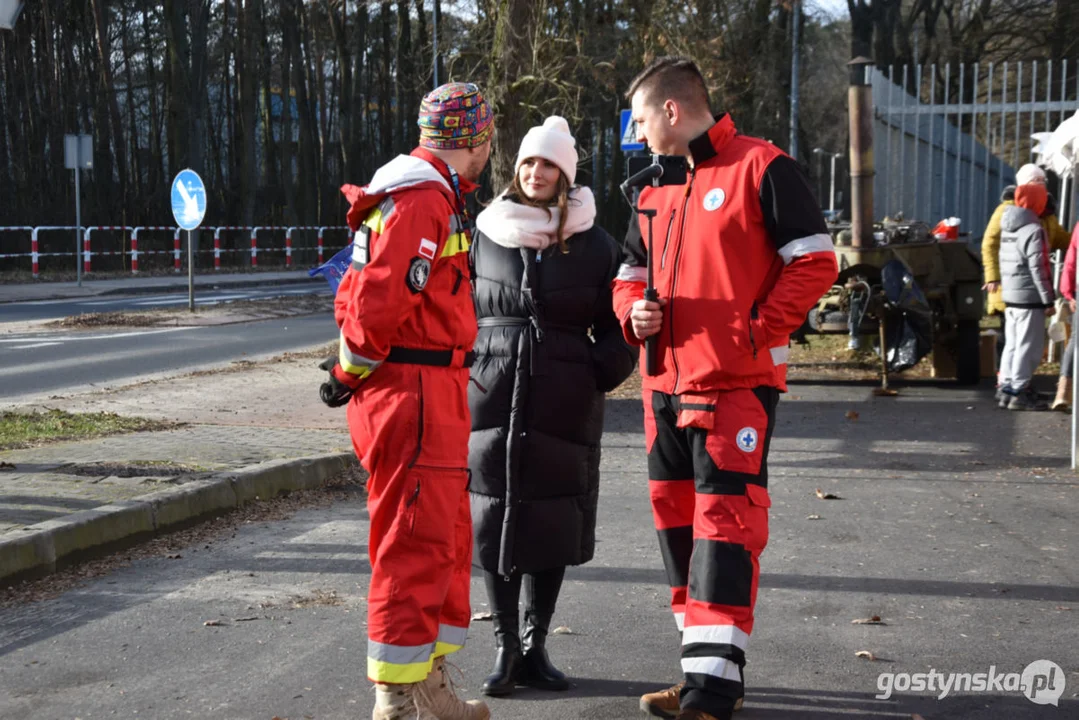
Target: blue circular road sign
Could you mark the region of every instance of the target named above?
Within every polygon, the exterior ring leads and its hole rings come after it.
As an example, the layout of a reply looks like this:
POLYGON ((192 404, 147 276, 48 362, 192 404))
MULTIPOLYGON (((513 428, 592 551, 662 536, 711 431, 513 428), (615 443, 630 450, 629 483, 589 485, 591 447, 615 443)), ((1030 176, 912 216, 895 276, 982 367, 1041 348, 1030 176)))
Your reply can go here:
POLYGON ((190 231, 199 227, 205 217, 207 202, 205 186, 199 175, 191 169, 184 169, 178 173, 172 184, 171 197, 172 211, 177 225, 182 229, 190 231))

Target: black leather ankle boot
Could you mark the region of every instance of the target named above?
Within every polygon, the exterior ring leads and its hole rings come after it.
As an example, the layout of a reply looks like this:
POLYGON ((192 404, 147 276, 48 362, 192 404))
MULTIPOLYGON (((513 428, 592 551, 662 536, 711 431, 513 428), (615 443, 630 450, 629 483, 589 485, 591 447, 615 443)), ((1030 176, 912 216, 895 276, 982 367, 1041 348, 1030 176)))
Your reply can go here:
POLYGON ((546 640, 552 615, 529 610, 525 611, 525 623, 522 635, 523 662, 518 682, 523 685, 541 690, 562 691, 569 689, 569 682, 564 674, 551 664, 546 648, 546 640))
POLYGON ((481 687, 481 693, 491 696, 501 696, 510 694, 516 686, 522 665, 521 641, 518 634, 518 619, 515 613, 513 616, 499 615, 494 616, 496 642, 497 648, 493 671, 484 681, 481 687))

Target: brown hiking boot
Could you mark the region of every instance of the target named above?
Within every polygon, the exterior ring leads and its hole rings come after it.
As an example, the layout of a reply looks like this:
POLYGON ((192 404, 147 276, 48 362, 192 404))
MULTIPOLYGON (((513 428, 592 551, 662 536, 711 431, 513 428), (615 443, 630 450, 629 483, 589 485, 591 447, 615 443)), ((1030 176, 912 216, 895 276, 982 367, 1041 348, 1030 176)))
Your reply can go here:
POLYGON ((448 674, 444 657, 439 657, 433 661, 432 670, 424 681, 418 684, 416 701, 419 709, 427 715, 421 715, 421 720, 425 720, 429 717, 438 720, 489 720, 490 712, 487 706, 480 700, 463 701, 457 697, 452 681, 448 674))
MULTIPOLYGON (((671 719, 680 718, 680 693, 685 683, 684 681, 666 689, 641 696, 639 706, 642 711, 655 717, 671 719)), ((734 705, 734 712, 740 711, 743 706, 743 698, 739 698, 734 705)), ((700 711, 688 708, 686 712, 700 712, 700 711)), ((712 717, 704 714, 702 718, 706 719, 712 717)))
POLYGON ((437 720, 436 716, 420 709, 417 700, 417 690, 422 684, 418 683, 406 684, 383 684, 379 683, 375 685, 376 695, 376 700, 372 715, 372 720, 437 720))
POLYGON ((642 711, 652 716, 671 719, 676 717, 680 710, 680 705, 679 701, 680 693, 685 683, 681 682, 666 689, 641 695, 639 707, 642 711))

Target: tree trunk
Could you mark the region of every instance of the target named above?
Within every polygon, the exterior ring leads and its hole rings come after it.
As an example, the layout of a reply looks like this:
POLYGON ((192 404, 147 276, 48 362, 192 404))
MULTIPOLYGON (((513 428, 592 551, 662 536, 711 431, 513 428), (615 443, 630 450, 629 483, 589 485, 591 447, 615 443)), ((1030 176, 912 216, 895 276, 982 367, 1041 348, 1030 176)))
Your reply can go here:
POLYGON ((126 147, 123 134, 123 128, 111 65, 112 61, 112 53, 109 37, 106 15, 103 8, 104 0, 92 0, 92 8, 96 33, 98 60, 100 67, 100 85, 103 101, 107 103, 113 150, 115 157, 116 174, 119 182, 120 218, 121 224, 126 224, 126 213, 130 203, 127 191, 128 185, 128 171, 126 147))
POLYGON ((512 181, 517 150, 529 126, 527 111, 521 104, 522 93, 514 84, 525 73, 530 53, 528 30, 530 23, 530 0, 502 0, 494 13, 495 32, 491 52, 489 89, 497 128, 491 161, 492 179, 496 193, 512 181))

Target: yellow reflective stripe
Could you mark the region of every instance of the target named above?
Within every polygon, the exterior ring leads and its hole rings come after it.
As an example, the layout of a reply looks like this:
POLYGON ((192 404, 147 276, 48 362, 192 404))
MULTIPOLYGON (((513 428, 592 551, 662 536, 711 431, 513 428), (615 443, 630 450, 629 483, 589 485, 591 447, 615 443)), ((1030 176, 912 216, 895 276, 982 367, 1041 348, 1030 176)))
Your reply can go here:
POLYGON ((440 641, 436 643, 433 658, 441 657, 459 651, 463 649, 463 645, 457 645, 440 641))
POLYGON ((470 244, 467 233, 458 232, 450 235, 445 244, 441 257, 443 258, 450 257, 457 254, 468 252, 470 244))
POLYGON ((373 231, 380 234, 383 232, 385 220, 381 207, 375 207, 368 215, 363 224, 365 225, 373 231))
POLYGON ((431 660, 406 664, 396 664, 367 657, 367 672, 369 680, 379 683, 390 683, 407 684, 421 682, 430 674, 432 666, 431 660))
POLYGON ((339 364, 344 371, 350 374, 355 375, 362 379, 366 379, 381 362, 371 360, 354 353, 349 349, 343 332, 341 332, 339 342, 339 364))

